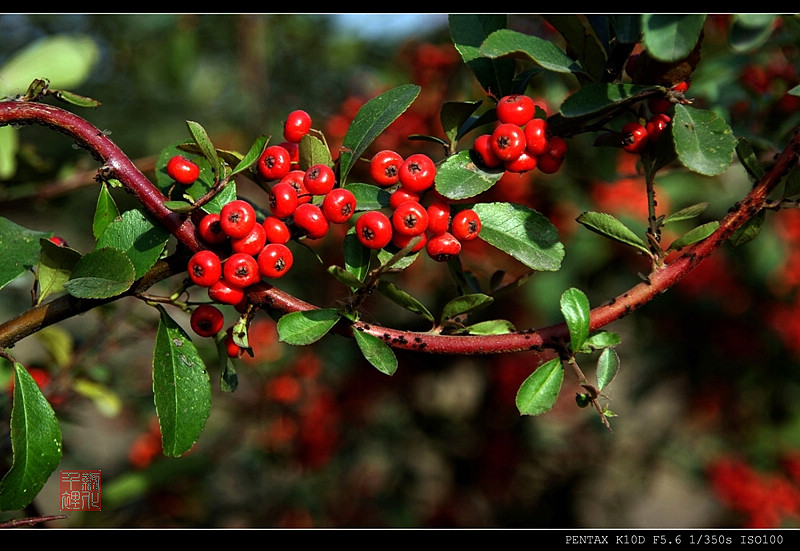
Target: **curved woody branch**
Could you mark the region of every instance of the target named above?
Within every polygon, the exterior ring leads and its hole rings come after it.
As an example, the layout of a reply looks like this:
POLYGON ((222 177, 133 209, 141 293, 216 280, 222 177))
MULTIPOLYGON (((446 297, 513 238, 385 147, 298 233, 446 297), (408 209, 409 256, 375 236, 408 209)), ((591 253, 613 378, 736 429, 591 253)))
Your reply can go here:
MULTIPOLYGON (((192 220, 170 210, 165 205, 166 198, 104 133, 80 117, 62 109, 38 103, 9 101, 0 103, 0 125, 37 123, 48 126, 73 138, 103 164, 104 176, 117 178, 128 191, 136 196, 144 208, 157 219, 191 252, 205 247, 198 238, 192 220)), ((796 132, 789 143, 744 199, 733 207, 712 235, 688 249, 675 260, 655 270, 645 282, 640 283, 607 303, 592 309, 590 327, 594 331, 628 315, 673 286, 703 260, 714 253, 732 234, 763 208, 769 194, 796 163, 800 154, 800 135, 796 132)), ((394 348, 427 353, 474 355, 561 348, 568 341, 569 334, 565 324, 561 323, 535 330, 526 330, 498 335, 449 335, 406 331, 354 321, 347 330, 366 332, 381 339, 394 348)), ((62 297, 28 311, 0 326, 0 348, 5 348, 45 326, 86 311, 92 307, 93 303, 62 297)), ((266 283, 260 283, 248 288, 248 298, 255 306, 283 313, 318 308, 266 283)), ((151 282, 179 273, 186 264, 158 266, 159 272, 147 276, 151 282)))

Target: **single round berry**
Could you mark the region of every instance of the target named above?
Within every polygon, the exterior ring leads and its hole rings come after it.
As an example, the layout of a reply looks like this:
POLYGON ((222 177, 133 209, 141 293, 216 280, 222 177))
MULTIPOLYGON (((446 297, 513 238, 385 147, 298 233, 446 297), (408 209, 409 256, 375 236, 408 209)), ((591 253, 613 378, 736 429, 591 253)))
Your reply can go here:
POLYGON ((239 358, 242 353, 242 349, 234 340, 232 331, 232 327, 228 329, 224 341, 227 356, 232 359, 239 358))
POLYGON ((220 222, 220 217, 219 213, 208 213, 202 217, 198 225, 198 231, 201 237, 206 243, 213 244, 219 244, 223 243, 228 239, 228 235, 223 231, 220 222))
POLYGON ((547 174, 553 174, 559 170, 565 158, 567 151, 567 144, 565 140, 559 136, 552 136, 548 143, 548 147, 544 154, 537 157, 537 167, 540 172, 547 174))
POLYGON ((525 126, 524 131, 526 142, 526 150, 532 155, 537 156, 543 154, 547 148, 551 134, 547 120, 539 118, 534 118, 525 126))
POLYGON ((623 125, 621 130, 622 148, 629 153, 637 154, 644 150, 648 142, 648 136, 646 127, 637 121, 631 121, 623 125))
POLYGON ((169 177, 180 184, 185 185, 191 185, 198 179, 200 172, 199 166, 195 163, 179 155, 177 155, 170 158, 166 166, 166 170, 169 177))
POLYGON ((290 165, 294 166, 299 164, 299 144, 293 142, 285 141, 278 144, 277 145, 286 149, 290 156, 290 165))
POLYGON ((473 143, 472 149, 478 157, 478 161, 486 168, 495 168, 500 167, 503 163, 501 159, 496 155, 491 145, 492 134, 482 134, 475 139, 473 143))
POLYGON ((294 214, 293 219, 296 226, 310 239, 320 239, 326 235, 330 227, 330 223, 324 215, 321 208, 317 205, 312 203, 305 203, 298 206, 294 214))
POLYGON ((387 149, 378 152, 371 158, 369 168, 370 175, 375 184, 382 187, 388 187, 397 183, 399 179, 399 173, 400 167, 403 163, 403 159, 400 154, 392 150, 387 149))
POLYGON ((267 181, 279 180, 291 171, 291 156, 287 149, 279 145, 273 145, 265 148, 257 162, 257 169, 260 176, 267 181))
POLYGON ((531 154, 526 150, 524 150, 519 156, 514 159, 504 163, 504 169, 509 172, 521 174, 537 168, 538 157, 531 154))
POLYGON ((671 121, 670 117, 663 113, 653 115, 647 123, 646 128, 648 139, 648 143, 656 143, 671 121))
POLYGON ((296 189, 290 183, 282 181, 272 186, 269 195, 269 204, 272 215, 280 219, 284 219, 293 215, 297 208, 299 203, 296 189))
POLYGON ((405 188, 416 193, 420 193, 431 187, 434 183, 436 172, 436 166, 433 160, 425 154, 419 153, 411 155, 403 161, 399 169, 399 183, 405 188))
POLYGON ((204 287, 209 287, 216 283, 222 276, 222 265, 221 260, 217 254, 209 250, 202 250, 195 253, 188 262, 187 270, 190 278, 195 284, 204 287))
POLYGON ((296 143, 301 141, 302 137, 308 133, 311 127, 312 121, 311 117, 305 110, 295 110, 289 114, 284 124, 283 136, 287 141, 296 143))
POLYGON ((388 216, 380 211, 374 210, 363 213, 357 220, 355 226, 355 232, 358 240, 365 246, 371 249, 381 249, 390 243, 392 238, 392 224, 388 216))
POLYGON ((296 169, 291 171, 279 180, 279 183, 289 183, 295 190, 299 204, 311 202, 312 196, 306 188, 304 181, 306 172, 305 170, 296 169))
POLYGON ((308 168, 304 174, 303 183, 307 191, 314 195, 324 195, 333 189, 336 183, 336 177, 332 168, 325 164, 316 164, 308 168))
POLYGON ((257 222, 254 207, 246 201, 241 199, 236 199, 224 205, 220 211, 220 227, 225 234, 232 238, 239 238, 243 237, 249 233, 257 222))
POLYGON ((290 248, 284 244, 278 243, 268 243, 257 256, 257 261, 260 274, 264 277, 273 279, 283 277, 293 265, 293 255, 290 248))
POLYGON ((450 232, 458 241, 468 241, 477 238, 481 230, 481 221, 478 214, 473 209, 465 209, 456 213, 453 217, 450 226, 450 232))
POLYGON ((244 290, 241 288, 224 279, 220 279, 215 283, 209 287, 207 292, 210 299, 215 302, 223 304, 234 305, 240 304, 245 298, 244 290))
POLYGON ((202 337, 211 337, 216 335, 224 327, 224 315, 216 306, 209 304, 203 304, 196 307, 192 312, 190 318, 190 326, 196 334, 202 337))
POLYGON ((461 242, 449 232, 445 232, 431 237, 426 244, 426 251, 430 258, 438 262, 445 262, 461 253, 461 242))
POLYGON ((392 192, 389 198, 389 205, 392 209, 396 209, 401 203, 408 200, 419 201, 421 197, 419 193, 410 190, 402 186, 392 191, 392 192))
POLYGON ((231 239, 231 250, 235 253, 242 253, 254 256, 261 250, 266 243, 266 232, 263 225, 256 223, 251 231, 246 235, 240 238, 235 238, 231 239))
POLYGON ((235 287, 245 288, 259 281, 260 277, 258 265, 256 259, 252 255, 244 253, 234 253, 225 260, 223 267, 223 279, 235 287))
POLYGON ((523 94, 513 94, 502 97, 499 101, 496 108, 497 119, 502 123, 511 123, 521 127, 528 123, 535 116, 535 104, 532 98, 523 94))
POLYGON ((62 237, 55 235, 47 239, 52 243, 53 243, 58 246, 62 247, 66 247, 67 245, 67 241, 62 237))
POLYGON ((276 216, 272 215, 265 218, 262 225, 264 227, 267 243, 288 243, 291 238, 291 232, 285 222, 276 216))
POLYGON ((419 202, 413 201, 405 201, 399 205, 392 213, 392 224, 394 232, 403 235, 412 236, 421 234, 426 230, 428 223, 428 217, 427 210, 419 202))
POLYGON ((428 223, 427 232, 432 235, 437 235, 448 231, 450 225, 451 215, 451 209, 450 204, 444 201, 435 201, 427 207, 428 219, 428 223))
POLYGON ((653 114, 663 114, 669 111, 673 104, 668 98, 662 96, 660 97, 652 97, 648 99, 647 103, 649 111, 653 114))
POLYGON ((491 135, 491 147, 497 157, 503 162, 510 161, 518 157, 525 149, 526 145, 526 141, 523 129, 518 125, 511 123, 500 123, 494 130, 491 135))
POLYGON ((322 212, 329 222, 338 224, 343 223, 349 220, 355 212, 356 208, 356 197, 349 189, 343 188, 335 188, 326 194, 322 203, 322 212))

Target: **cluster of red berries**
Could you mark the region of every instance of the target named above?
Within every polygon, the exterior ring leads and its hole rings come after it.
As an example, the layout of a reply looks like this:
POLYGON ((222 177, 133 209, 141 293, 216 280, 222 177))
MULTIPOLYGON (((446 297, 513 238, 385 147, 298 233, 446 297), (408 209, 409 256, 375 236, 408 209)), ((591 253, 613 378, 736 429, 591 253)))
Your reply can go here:
MULTIPOLYGON (((641 154, 647 147, 655 144, 663 132, 671 122, 671 117, 667 114, 674 104, 668 97, 655 97, 649 99, 647 103, 651 116, 646 122, 639 120, 627 122, 620 131, 622 137, 621 144, 625 151, 634 154, 641 154)), ((669 94, 675 96, 683 95, 689 88, 689 81, 684 81, 671 88, 669 94)))
POLYGON ((498 122, 492 132, 480 135, 474 141, 472 149, 483 166, 490 169, 501 168, 508 172, 523 173, 536 169, 547 174, 553 174, 559 170, 567 153, 567 142, 562 138, 552 134, 547 119, 536 117, 536 104, 532 98, 523 94, 513 94, 502 97, 497 103, 496 112, 498 122))
POLYGON ((439 196, 426 203, 425 198, 433 188, 437 170, 435 163, 430 157, 422 153, 416 153, 404 158, 396 151, 387 149, 377 152, 370 160, 369 172, 374 184, 384 188, 391 188, 389 199, 389 212, 374 210, 363 213, 357 220, 355 226, 356 236, 363 245, 371 249, 381 249, 391 244, 399 249, 410 247, 410 252, 414 253, 424 249, 430 258, 442 262, 460 254, 463 242, 477 238, 481 229, 481 220, 473 209, 463 209, 453 212, 450 202, 439 196))

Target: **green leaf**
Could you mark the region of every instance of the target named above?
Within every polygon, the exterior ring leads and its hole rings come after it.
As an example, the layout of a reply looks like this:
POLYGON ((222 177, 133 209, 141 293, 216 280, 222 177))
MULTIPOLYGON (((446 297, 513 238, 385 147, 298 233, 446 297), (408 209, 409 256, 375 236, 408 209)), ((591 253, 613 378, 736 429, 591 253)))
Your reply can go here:
POLYGON ((731 17, 731 22, 729 30, 729 43, 733 50, 737 52, 745 52, 754 50, 768 40, 775 28, 774 23, 777 15, 767 14, 761 14, 748 13, 744 14, 733 14, 731 17))
POLYGON ((470 102, 460 101, 449 101, 443 103, 440 112, 440 119, 444 132, 453 147, 457 142, 468 130, 464 128, 466 122, 470 120, 472 116, 479 107, 483 105, 483 101, 474 101, 470 102))
POLYGON ((410 311, 420 315, 429 321, 434 322, 435 318, 425 306, 416 298, 398 287, 393 283, 383 280, 379 280, 377 288, 379 292, 397 304, 410 311))
POLYGON ((564 255, 564 248, 558 237, 557 229, 548 219, 538 212, 523 205, 499 202, 501 203, 480 203, 473 206, 473 210, 480 216, 482 226, 480 238, 508 254, 533 270, 544 271, 555 271, 559 269, 564 255))
POLYGON ((479 49, 487 37, 495 31, 506 28, 508 16, 502 14, 494 15, 450 14, 448 18, 450 33, 455 47, 484 90, 493 94, 498 98, 511 93, 516 65, 515 59, 510 58, 492 59, 485 57, 479 49))
POLYGON ((602 330, 591 333, 585 341, 580 351, 586 353, 596 350, 617 346, 621 341, 621 337, 616 333, 602 330))
POLYGON ((583 72, 582 68, 572 59, 562 51, 551 41, 510 29, 500 29, 490 34, 479 48, 482 55, 493 59, 506 56, 511 56, 528 59, 536 63, 544 69, 559 73, 568 73, 583 72))
POLYGON ((327 271, 341 283, 353 289, 357 289, 363 287, 364 283, 354 275, 343 268, 335 265, 332 265, 328 267, 327 271))
POLYGON ((356 211, 378 210, 389 206, 389 199, 391 194, 387 189, 370 184, 362 183, 350 183, 344 187, 352 192, 356 199, 356 211))
POLYGON ((344 238, 344 257, 345 269, 359 280, 363 282, 369 273, 372 255, 370 249, 361 244, 355 234, 354 228, 350 228, 344 238))
POLYGON ((133 264, 135 271, 135 278, 140 278, 152 267, 162 254, 170 235, 160 224, 155 224, 148 215, 137 209, 132 209, 125 212, 109 224, 97 241, 97 248, 114 248, 124 251, 133 264))
POLYGON ((81 257, 79 252, 71 248, 59 246, 44 238, 40 240, 41 246, 41 255, 37 270, 37 274, 39 286, 39 294, 37 298, 37 304, 41 304, 44 299, 50 296, 64 291, 64 285, 69 279, 74 266, 81 257))
POLYGON ((665 225, 670 223, 692 219, 700 215, 707 210, 709 203, 707 202, 702 202, 684 208, 669 215, 664 218, 662 223, 665 225))
POLYGON ((658 87, 619 83, 602 83, 598 82, 586 85, 565 99, 561 106, 561 114, 567 118, 590 117, 600 116, 612 109, 619 109, 620 107, 636 103, 653 94, 653 91, 663 89, 658 87))
POLYGON ((620 364, 619 356, 613 348, 609 347, 603 350, 598 359, 597 366, 597 378, 598 390, 601 391, 613 380, 618 371, 620 364))
POLYGON ((234 167, 231 173, 232 175, 237 174, 246 170, 256 163, 261 154, 264 150, 269 140, 269 137, 265 135, 261 135, 254 141, 249 150, 234 167))
POLYGON ((676 104, 673 121, 671 125, 677 154, 679 159, 686 167, 695 172, 708 176, 715 176, 727 170, 731 163, 737 143, 730 126, 714 112, 685 105, 676 104))
POLYGON ((135 267, 125 252, 116 248, 100 248, 85 255, 76 262, 69 280, 64 283, 65 290, 73 296, 80 298, 94 298, 99 299, 117 296, 129 289, 135 279, 135 267))
POLYGON ((187 127, 195 142, 200 149, 203 155, 210 165, 215 174, 220 178, 224 177, 221 160, 210 138, 203 127, 199 123, 192 121, 186 121, 187 127))
POLYGON ((677 250, 695 243, 704 239, 711 235, 719 226, 719 221, 712 221, 694 228, 675 240, 671 243, 668 250, 677 250))
POLYGON ((587 297, 581 290, 574 288, 570 288, 562 294, 560 301, 560 309, 566 321, 570 336, 570 346, 573 353, 577 353, 583 346, 589 335, 590 329, 590 304, 587 297))
POLYGON ((106 385, 85 379, 75 379, 72 390, 91 401, 101 414, 109 418, 116 417, 122 411, 123 403, 118 393, 106 385))
POLYGON ((396 371, 398 366, 398 361, 392 349, 383 341, 373 335, 357 330, 353 332, 354 339, 367 361, 382 373, 389 375, 393 375, 396 371))
POLYGON ((10 427, 10 436, 12 451, 12 466, 0 482, 0 510, 14 510, 23 509, 33 501, 61 460, 62 452, 62 435, 54 412, 35 380, 21 364, 14 363, 14 388, 10 427))
POLYGON ((100 188, 95 210, 92 229, 95 239, 99 238, 105 230, 108 225, 120 215, 118 208, 108 188, 108 184, 103 182, 100 188))
POLYGON ((640 250, 649 255, 651 253, 642 239, 619 220, 609 214, 589 211, 585 212, 578 216, 576 220, 590 230, 624 244, 631 246, 640 250))
POLYGON ((735 231, 728 239, 728 241, 732 246, 737 247, 755 239, 759 235, 764 223, 766 219, 766 211, 762 209, 735 231))
POLYGON ((559 358, 554 358, 537 368, 522 384, 516 396, 516 406, 522 415, 539 415, 552 409, 559 395, 564 376, 564 370, 559 358))
POLYGON ((584 21, 580 16, 573 14, 560 14, 556 15, 542 15, 566 40, 567 50, 574 52, 581 65, 591 76, 595 80, 601 80, 606 63, 606 52, 594 31, 584 21))
POLYGON ((27 229, 5 218, 0 217, 0 289, 30 269, 38 263, 41 250, 40 239, 49 237, 53 234, 27 229))
POLYGON ((488 306, 493 303, 494 299, 487 295, 479 293, 463 295, 449 301, 443 308, 441 317, 443 322, 475 311, 488 306))
POLYGON ((396 87, 373 98, 360 107, 344 138, 340 158, 340 182, 344 183, 349 172, 353 165, 380 134, 404 112, 405 112, 418 96, 420 89, 419 85, 407 84, 396 87))
POLYGON ((504 172, 486 172, 473 162, 469 150, 463 150, 448 157, 437 169, 435 185, 436 191, 448 198, 455 200, 471 198, 491 188, 501 177, 504 172))
POLYGON ((764 173, 764 168, 752 147, 746 138, 742 137, 737 140, 735 151, 740 162, 750 176, 756 181, 760 180, 764 173))
POLYGON ((16 173, 17 163, 17 153, 19 145, 18 130, 11 126, 2 126, 0 129, 0 180, 6 180, 12 177, 16 173))
POLYGON ((307 134, 302 139, 299 145, 299 165, 301 169, 306 170, 312 166, 318 164, 323 164, 327 166, 333 166, 333 161, 329 147, 317 137, 307 134))
POLYGON ((464 332, 471 335, 494 335, 505 334, 513 332, 517 329, 515 327, 509 320, 487 320, 470 325, 464 328, 464 332))
POLYGON ((92 108, 100 106, 101 102, 92 98, 85 96, 66 90, 55 90, 51 89, 50 93, 58 99, 67 103, 80 107, 92 108))
POLYGON ((706 18, 705 14, 644 14, 642 18, 643 44, 651 56, 661 61, 668 62, 675 62, 685 59, 695 47, 699 39, 706 18))
POLYGON ((292 312, 284 315, 278 320, 277 328, 280 341, 293 345, 306 345, 314 343, 326 335, 336 324, 340 318, 339 312, 335 309, 329 308, 323 308, 313 310, 292 312))
POLYGON ((210 414, 211 402, 210 380, 206 367, 195 346, 182 327, 169 316, 163 307, 159 306, 160 318, 153 356, 153 382, 154 400, 162 435, 162 446, 164 454, 168 456, 177 457, 190 450, 199 437, 210 414))

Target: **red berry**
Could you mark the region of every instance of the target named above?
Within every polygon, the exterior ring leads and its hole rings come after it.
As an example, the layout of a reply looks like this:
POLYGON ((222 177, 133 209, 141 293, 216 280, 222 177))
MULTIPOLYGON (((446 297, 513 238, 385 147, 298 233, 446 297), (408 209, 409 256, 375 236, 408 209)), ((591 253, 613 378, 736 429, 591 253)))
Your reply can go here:
POLYGON ((275 215, 271 216, 267 216, 261 225, 265 228, 266 239, 267 243, 288 243, 291 238, 291 233, 286 223, 275 215))
POLYGON ((399 249, 403 249, 407 245, 413 240, 417 239, 416 243, 409 252, 410 254, 418 252, 424 248, 428 239, 426 233, 422 233, 418 235, 404 235, 396 233, 393 233, 391 243, 399 249))
POLYGON ((429 205, 427 209, 428 217, 428 223, 427 232, 433 235, 437 235, 448 231, 450 225, 451 213, 451 208, 449 204, 443 201, 435 201, 429 205))
POLYGON ((220 215, 220 227, 225 234, 232 238, 241 238, 248 234, 256 224, 256 214, 252 205, 246 201, 241 199, 237 199, 226 204, 221 208, 220 215))
POLYGON ((646 127, 637 121, 631 121, 625 124, 624 124, 621 130, 622 140, 622 148, 629 153, 640 153, 646 146, 648 142, 648 136, 646 127))
POLYGON ((307 191, 314 195, 324 195, 333 189, 336 183, 336 177, 332 168, 325 164, 317 164, 310 167, 304 174, 303 183, 307 191))
POLYGON ((411 191, 419 193, 431 187, 434 183, 436 172, 436 166, 432 159, 426 155, 421 153, 417 153, 409 156, 401 165, 399 169, 399 180, 402 186, 411 191))
POLYGON ((220 279, 222 275, 222 265, 219 256, 215 253, 209 250, 202 250, 195 253, 189 260, 187 270, 192 281, 197 285, 205 287, 210 287, 220 279))
POLYGON ((548 143, 548 147, 545 153, 537 157, 537 167, 542 173, 551 174, 557 172, 560 168, 566 155, 567 149, 567 144, 565 140, 558 136, 552 136, 548 143))
POLYGON ((491 134, 482 134, 475 139, 473 143, 472 150, 477 154, 479 162, 486 168, 496 168, 502 165, 502 161, 497 156, 491 146, 491 134))
POLYGON ((269 198, 269 204, 272 215, 280 219, 284 219, 293 215, 297 208, 298 204, 298 197, 296 189, 289 183, 283 181, 274 185, 270 191, 269 198))
POLYGON ((667 127, 671 121, 671 118, 667 115, 662 113, 653 115, 646 125, 646 129, 648 138, 648 143, 656 143, 662 133, 667 127))
POLYGON ((223 267, 223 279, 232 285, 243 289, 259 281, 260 277, 257 261, 252 255, 244 253, 234 253, 225 260, 223 267))
POLYGON ((448 232, 443 233, 432 237, 427 241, 426 248, 427 254, 434 260, 438 262, 445 262, 459 254, 461 250, 461 242, 448 232))
POLYGON ((392 150, 383 150, 376 153, 371 159, 369 169, 371 178, 378 186, 387 187, 396 184, 399 178, 399 173, 400 167, 403 163, 403 159, 400 154, 392 150))
POLYGON ((535 156, 541 155, 546 151, 551 134, 547 120, 539 118, 534 118, 525 126, 524 131, 526 142, 526 150, 531 154, 535 156))
POLYGON ((536 168, 538 163, 537 156, 530 154, 526 149, 521 154, 513 160, 507 161, 504 164, 504 169, 509 172, 518 173, 524 173, 536 168))
POLYGON ((468 241, 477 238, 482 228, 480 219, 477 213, 471 209, 465 209, 458 212, 453 216, 450 228, 450 233, 459 241, 468 241))
POLYGON ((268 181, 279 180, 291 171, 291 155, 285 148, 279 145, 273 145, 267 147, 260 156, 257 162, 257 169, 260 176, 268 181))
POLYGON ((202 337, 212 337, 222 330, 224 323, 224 316, 220 310, 215 306, 210 304, 203 304, 196 307, 192 312, 190 318, 190 326, 196 334, 202 337))
POLYGON ((534 117, 535 111, 535 103, 530 97, 522 94, 513 94, 502 97, 498 102, 496 109, 497 119, 502 123, 511 123, 521 127, 528 123, 534 117))
POLYGON ((358 239, 363 245, 371 249, 380 249, 389 244, 392 238, 392 224, 387 215, 380 211, 374 210, 365 212, 357 219, 355 227, 355 232, 358 239))
POLYGON ((245 299, 245 295, 243 289, 230 283, 230 282, 224 279, 220 279, 215 283, 209 287, 207 292, 209 297, 212 301, 224 304, 235 305, 239 304, 245 299))
POLYGON ((257 261, 260 274, 264 277, 273 279, 282 277, 292 267, 293 261, 293 255, 290 249, 286 245, 278 243, 268 243, 258 255, 257 261))
POLYGON ((672 106, 672 102, 665 97, 653 97, 649 98, 647 103, 649 111, 654 114, 660 114, 667 113, 672 106))
POLYGON ((305 186, 304 180, 306 171, 297 169, 291 171, 280 179, 279 183, 288 183, 295 189, 297 196, 298 204, 311 202, 312 198, 311 195, 305 186))
POLYGON ((291 165, 297 165, 299 162, 299 144, 293 142, 285 141, 278 144, 289 152, 290 157, 291 165))
POLYGON ((415 201, 405 201, 399 205, 392 213, 392 223, 394 232, 404 235, 411 236, 422 234, 426 229, 428 224, 428 217, 427 210, 419 203, 415 201))
POLYGON ((191 185, 198 179, 200 172, 199 166, 193 162, 181 156, 177 155, 169 159, 166 168, 167 174, 175 181, 183 185, 191 185))
POLYGON ((691 83, 690 80, 686 80, 677 84, 672 87, 672 90, 676 92, 683 93, 687 92, 689 88, 691 83))
POLYGON ((306 203, 298 205, 293 217, 295 225, 302 230, 309 239, 318 239, 324 237, 327 233, 330 226, 329 222, 318 205, 311 203, 306 203))
POLYGON ((239 358, 242 352, 242 348, 234 341, 232 333, 232 327, 227 330, 227 333, 224 342, 226 350, 226 353, 229 358, 239 358))
POLYGON ((327 193, 324 198, 322 204, 323 213, 330 223, 343 223, 350 219, 355 212, 356 208, 356 197, 351 191, 345 188, 336 188, 327 193))
POLYGON ((51 242, 61 247, 63 247, 67 246, 67 241, 62 237, 54 235, 47 239, 51 242))
POLYGON ((219 213, 207 213, 200 221, 198 228, 199 235, 206 243, 213 244, 220 244, 224 242, 228 239, 228 235, 223 231, 220 222, 220 217, 219 213))
POLYGON ((284 124, 283 136, 287 141, 296 143, 301 141, 302 137, 308 133, 311 127, 312 120, 309 114, 303 110, 295 110, 289 114, 284 124))
POLYGON ((421 197, 419 193, 407 189, 402 186, 392 192, 389 199, 389 204, 392 209, 396 209, 401 203, 408 200, 419 201, 421 197))
POLYGON ((497 157, 503 161, 510 161, 517 158, 525 150, 526 142, 524 132, 520 126, 512 123, 500 123, 491 134, 491 147, 497 157))
POLYGON ((247 254, 253 256, 257 255, 266 243, 266 232, 263 225, 256 223, 251 231, 246 235, 240 238, 235 238, 231 239, 231 248, 233 252, 247 254))

